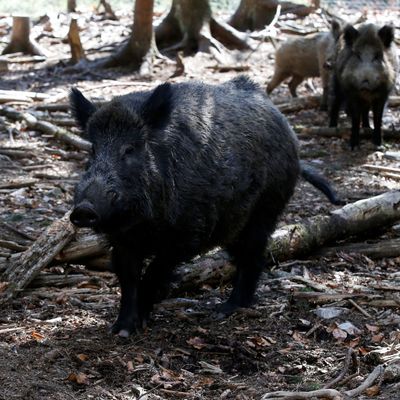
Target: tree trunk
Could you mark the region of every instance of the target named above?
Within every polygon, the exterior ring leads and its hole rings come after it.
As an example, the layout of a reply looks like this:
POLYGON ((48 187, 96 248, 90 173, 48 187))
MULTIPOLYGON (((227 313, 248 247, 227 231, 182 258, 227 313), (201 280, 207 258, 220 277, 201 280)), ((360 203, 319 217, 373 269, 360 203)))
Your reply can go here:
POLYGON ((234 29, 213 19, 209 0, 173 0, 171 8, 168 14, 156 29, 156 38, 157 46, 165 51, 175 51, 184 50, 186 54, 198 51, 209 51, 211 47, 215 48, 220 51, 222 50, 221 44, 229 48, 248 49, 251 47, 246 43, 246 38, 234 29))
POLYGON ((154 0, 135 0, 134 17, 132 32, 128 43, 119 50, 116 54, 111 56, 103 65, 105 67, 126 66, 130 65, 136 70, 140 70, 143 66, 144 62, 148 61, 152 57, 153 31, 152 25, 154 0))
POLYGON ((278 4, 278 0, 241 0, 241 1, 236 11, 230 19, 229 24, 240 31, 248 31, 261 30, 272 21, 275 15, 278 4))
POLYGON ((13 16, 13 25, 10 43, 6 47, 1 54, 7 54, 21 52, 27 54, 36 55, 40 55, 45 56, 44 52, 34 40, 30 38, 30 18, 21 16, 13 16))
POLYGON ((76 6, 77 8, 76 1, 77 0, 67 0, 67 10, 69 13, 76 12, 76 6))

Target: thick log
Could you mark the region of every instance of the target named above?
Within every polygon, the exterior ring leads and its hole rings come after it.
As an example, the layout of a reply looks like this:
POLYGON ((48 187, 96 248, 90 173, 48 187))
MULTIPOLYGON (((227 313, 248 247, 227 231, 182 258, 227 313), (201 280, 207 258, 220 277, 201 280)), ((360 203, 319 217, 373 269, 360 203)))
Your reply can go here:
MULTIPOLYGON (((271 253, 275 261, 284 261, 309 254, 317 248, 330 242, 350 236, 372 232, 394 223, 400 219, 400 191, 393 191, 374 197, 352 203, 334 211, 329 215, 321 215, 309 218, 301 223, 285 226, 279 229, 272 235, 269 246, 266 250, 266 255, 271 259, 271 253)), ((217 249, 209 253, 177 268, 176 275, 177 279, 175 285, 180 290, 212 282, 216 282, 230 278, 234 270, 229 263, 230 257, 225 251, 217 249)), ((99 256, 101 250, 92 243, 96 235, 83 235, 78 242, 73 241, 65 249, 63 254, 73 254, 72 247, 79 248, 79 243, 85 241, 92 244, 93 252, 89 251, 85 252, 84 258, 70 258, 70 262, 88 264, 100 267, 108 264, 108 257, 101 257, 90 261, 90 257, 99 256)), ((58 261, 63 260, 61 255, 58 261)), ((104 244, 104 239, 100 239, 104 244)))
MULTIPOLYGON (((313 136, 317 136, 329 138, 331 137, 342 138, 349 138, 351 135, 351 127, 327 127, 305 127, 301 129, 297 128, 296 132, 299 138, 303 138, 313 136)), ((398 130, 383 128, 382 132, 384 139, 398 139, 400 135, 400 131, 398 130)), ((372 137, 373 130, 370 128, 360 128, 360 137, 368 138, 372 137)))
MULTIPOLYGON (((301 223, 285 226, 279 229, 273 234, 266 252, 267 257, 272 254, 275 261, 281 261, 308 254, 317 248, 334 240, 369 232, 392 224, 400 219, 400 191, 392 191, 378 196, 355 202, 333 212, 329 215, 321 215, 307 219, 301 223)), ((103 254, 107 254, 108 246, 104 238, 91 234, 79 235, 78 240, 66 245, 74 235, 75 230, 69 221, 68 214, 60 220, 53 223, 28 250, 21 254, 13 256, 3 278, 4 284, 0 285, 3 289, 3 296, 0 300, 4 302, 26 286, 40 270, 54 260, 58 262, 62 260, 82 264, 87 263, 89 258, 103 254)), ((174 293, 207 283, 214 283, 229 279, 232 275, 234 270, 230 263, 230 257, 225 251, 217 249, 203 256, 195 258, 192 262, 179 266, 176 271, 176 278, 174 286, 174 293)))
POLYGON ((20 112, 10 107, 0 107, 0 114, 14 120, 25 121, 29 128, 39 131, 46 134, 54 135, 58 139, 70 145, 78 148, 87 151, 91 149, 91 143, 83 139, 79 136, 69 132, 46 121, 39 120, 33 115, 29 113, 25 112, 20 112))
POLYGON ((2 276, 2 281, 0 284, 0 305, 13 297, 26 287, 37 275, 43 268, 45 268, 73 237, 75 233, 75 229, 69 221, 70 211, 64 217, 52 223, 26 251, 12 257, 8 262, 7 268, 5 272, 2 276))

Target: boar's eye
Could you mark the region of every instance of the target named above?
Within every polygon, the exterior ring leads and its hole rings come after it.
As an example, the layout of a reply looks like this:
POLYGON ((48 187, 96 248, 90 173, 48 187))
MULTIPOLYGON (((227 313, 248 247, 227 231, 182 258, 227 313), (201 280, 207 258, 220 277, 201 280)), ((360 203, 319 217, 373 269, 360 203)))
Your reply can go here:
POLYGON ((358 52, 354 52, 354 54, 359 61, 361 61, 361 53, 357 51, 358 52))
POLYGON ((136 142, 124 145, 121 148, 121 156, 124 157, 128 157, 138 153, 142 146, 142 142, 140 141, 136 141, 136 142))
POLYGON ((378 62, 382 61, 383 58, 382 53, 376 53, 374 56, 374 61, 380 61, 378 62))

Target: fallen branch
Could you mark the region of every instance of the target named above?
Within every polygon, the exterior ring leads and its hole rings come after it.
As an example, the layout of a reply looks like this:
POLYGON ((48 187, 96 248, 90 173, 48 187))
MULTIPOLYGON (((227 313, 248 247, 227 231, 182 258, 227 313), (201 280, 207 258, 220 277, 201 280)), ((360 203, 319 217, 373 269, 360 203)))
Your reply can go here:
POLYGON ((11 119, 21 121, 25 121, 28 127, 31 129, 37 130, 43 133, 53 135, 58 139, 68 144, 83 150, 87 151, 91 149, 91 143, 83 139, 79 136, 69 132, 52 124, 48 122, 39 120, 33 115, 29 113, 25 112, 20 112, 10 107, 0 107, 0 115, 4 116, 11 119))
POLYGON ((375 381, 383 375, 385 369, 383 365, 379 365, 370 373, 363 383, 354 389, 342 392, 334 389, 323 389, 305 392, 297 392, 279 391, 265 394, 261 400, 310 400, 314 398, 337 400, 344 400, 356 397, 372 386, 375 381))
MULTIPOLYGON (((279 109, 282 113, 290 113, 312 108, 316 108, 320 106, 321 100, 321 96, 315 95, 317 96, 309 96, 297 98, 292 98, 289 102, 277 103, 275 104, 279 109)), ((388 107, 398 107, 400 104, 400 96, 390 96, 388 102, 388 107)))
POLYGON ((0 103, 15 102, 13 101, 30 102, 36 100, 40 101, 50 98, 47 94, 35 92, 20 91, 8 90, 0 90, 0 103))
POLYGON ((5 272, 2 276, 2 280, 0 296, 0 304, 4 303, 9 300, 26 287, 44 267, 46 267, 53 259, 65 246, 72 238, 75 233, 75 229, 69 221, 69 212, 62 218, 52 223, 26 251, 11 258, 8 262, 9 264, 5 272))
POLYGON ((318 250, 313 254, 320 256, 335 256, 340 253, 349 254, 355 253, 363 255, 373 259, 390 258, 396 257, 400 256, 400 238, 384 240, 374 243, 355 243, 347 244, 339 246, 331 247, 325 247, 318 250))

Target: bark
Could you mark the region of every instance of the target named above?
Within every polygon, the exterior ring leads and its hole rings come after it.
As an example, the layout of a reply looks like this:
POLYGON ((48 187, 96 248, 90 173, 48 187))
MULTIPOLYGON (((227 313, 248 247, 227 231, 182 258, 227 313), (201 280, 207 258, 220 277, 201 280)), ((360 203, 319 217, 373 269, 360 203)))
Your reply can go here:
POLYGON ((10 42, 3 51, 2 54, 7 54, 21 52, 27 54, 45 56, 44 51, 30 36, 30 18, 21 16, 13 16, 13 24, 11 38, 10 42))
POLYGON ((69 221, 69 212, 63 218, 52 223, 27 250, 12 257, 6 270, 2 277, 2 281, 0 285, 0 304, 4 303, 16 295, 28 285, 43 268, 50 264, 53 259, 65 246, 72 238, 76 230, 69 221))
POLYGON ((315 10, 314 6, 309 7, 301 4, 298 4, 287 1, 269 0, 241 0, 241 1, 237 9, 230 19, 228 23, 240 31, 255 31, 263 29, 272 22, 277 11, 278 4, 281 4, 281 14, 292 13, 300 17, 305 17, 315 10))
POLYGON ((187 54, 199 51, 209 52, 213 47, 222 52, 224 46, 228 48, 245 49, 249 49, 250 47, 245 36, 226 24, 216 21, 212 16, 209 0, 173 0, 171 8, 168 14, 155 30, 157 46, 167 52, 183 50, 187 54))
POLYGON ((69 13, 76 12, 76 6, 77 8, 76 0, 67 0, 67 10, 69 13))
POLYGON ((248 31, 261 30, 273 20, 278 6, 278 0, 241 0, 241 1, 237 9, 229 21, 229 24, 239 31, 248 31))
POLYGON ((152 57, 153 33, 153 29, 152 25, 154 0, 135 0, 134 17, 132 32, 129 41, 118 52, 103 63, 103 67, 131 66, 135 70, 140 70, 145 62, 149 63, 152 57))
POLYGON ((68 34, 68 41, 70 46, 71 52, 71 61, 74 65, 75 64, 82 60, 85 60, 86 58, 84 50, 80 40, 79 31, 77 20, 77 19, 72 18, 74 19, 71 19, 70 26, 68 34))

